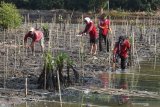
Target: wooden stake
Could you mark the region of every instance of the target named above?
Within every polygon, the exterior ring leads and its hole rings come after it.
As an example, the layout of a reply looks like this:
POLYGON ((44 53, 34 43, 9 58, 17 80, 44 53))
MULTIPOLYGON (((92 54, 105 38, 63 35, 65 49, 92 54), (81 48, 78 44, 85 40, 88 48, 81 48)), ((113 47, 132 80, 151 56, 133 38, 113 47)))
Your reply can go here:
POLYGON ((154 67, 154 71, 156 68, 156 50, 157 46, 156 41, 157 37, 156 36, 156 32, 155 35, 155 54, 154 67))
POLYGON ((27 77, 25 79, 25 98, 28 94, 28 90, 27 87, 28 89, 27 77))
POLYGON ((59 93, 60 105, 62 107, 62 103, 61 90, 60 82, 59 73, 57 69, 57 75, 58 83, 59 93))

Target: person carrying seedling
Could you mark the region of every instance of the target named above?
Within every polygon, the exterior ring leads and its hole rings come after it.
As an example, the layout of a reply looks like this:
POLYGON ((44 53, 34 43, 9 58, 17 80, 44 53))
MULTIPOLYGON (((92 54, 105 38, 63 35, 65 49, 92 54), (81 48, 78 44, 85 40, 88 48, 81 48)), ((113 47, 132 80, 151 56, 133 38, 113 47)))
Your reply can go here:
POLYGON ((31 27, 28 33, 25 34, 24 39, 24 44, 26 48, 27 48, 31 47, 32 53, 33 55, 34 53, 34 47, 36 42, 40 42, 42 54, 44 51, 44 37, 42 31, 38 30, 35 30, 35 28, 31 27), (27 45, 27 39, 30 38, 32 39, 32 41, 30 45, 27 45))
POLYGON ((109 30, 111 30, 109 26, 110 26, 110 20, 106 18, 106 16, 104 13, 100 16, 98 25, 99 31, 99 50, 102 51, 103 50, 102 45, 102 41, 104 40, 105 45, 107 49, 107 52, 109 52, 109 34, 108 36, 109 30))
POLYGON ((121 60, 121 70, 124 71, 126 67, 128 56, 128 54, 130 50, 131 46, 129 41, 126 37, 122 36, 119 36, 118 40, 119 41, 115 43, 115 46, 113 52, 113 64, 115 65, 116 62, 119 57, 121 60))
POLYGON ((87 18, 84 18, 84 21, 86 25, 84 31, 83 31, 78 34, 82 35, 86 33, 89 33, 91 46, 90 50, 90 54, 96 55, 97 49, 98 35, 96 28, 96 27, 93 22, 89 17, 85 17, 87 18))

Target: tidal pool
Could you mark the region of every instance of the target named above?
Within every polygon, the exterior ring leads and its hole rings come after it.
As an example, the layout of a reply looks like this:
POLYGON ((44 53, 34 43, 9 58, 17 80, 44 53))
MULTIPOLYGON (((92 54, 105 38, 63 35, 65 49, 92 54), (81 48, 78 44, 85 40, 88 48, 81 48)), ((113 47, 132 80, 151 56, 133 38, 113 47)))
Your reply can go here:
MULTIPOLYGON (((140 63, 140 65, 141 69, 137 69, 136 72, 134 70, 134 77, 131 75, 126 74, 120 75, 119 74, 114 77, 118 78, 119 83, 113 83, 116 84, 122 84, 122 87, 125 88, 127 87, 130 90, 134 90, 146 92, 146 93, 153 92, 157 93, 159 96, 158 98, 152 98, 148 93, 148 97, 144 97, 140 95, 138 96, 128 96, 123 94, 119 95, 111 95, 104 93, 95 93, 97 92, 91 93, 86 93, 73 90, 72 92, 71 90, 62 95, 62 101, 68 103, 61 103, 63 104, 58 103, 59 101, 59 96, 52 96, 47 99, 49 101, 30 102, 26 102, 26 103, 14 106, 15 107, 158 107, 160 106, 160 67, 159 61, 158 59, 156 64, 154 61, 144 61, 140 63), (128 86, 124 85, 124 83, 126 84, 127 82, 128 86)), ((116 86, 114 87, 119 88, 118 86, 116 87, 116 86)))

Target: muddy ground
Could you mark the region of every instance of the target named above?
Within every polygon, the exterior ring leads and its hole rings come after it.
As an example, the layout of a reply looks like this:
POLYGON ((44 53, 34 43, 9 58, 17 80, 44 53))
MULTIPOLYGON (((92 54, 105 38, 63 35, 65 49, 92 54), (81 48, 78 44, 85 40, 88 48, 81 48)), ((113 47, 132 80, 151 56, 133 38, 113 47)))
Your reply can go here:
MULTIPOLYGON (((56 92, 51 92, 42 89, 38 89, 37 81, 39 76, 42 71, 43 67, 43 59, 42 55, 40 51, 40 47, 38 43, 36 45, 35 56, 31 55, 31 51, 24 49, 23 44, 23 36, 27 31, 29 27, 37 25, 36 23, 30 24, 24 24, 20 29, 5 31, 7 32, 1 31, 0 34, 0 92, 1 100, 0 104, 8 103, 12 104, 28 100, 37 99, 43 99, 46 93, 48 94, 56 92), (25 81, 26 77, 28 80, 28 94, 25 98, 25 81)), ((67 53, 72 59, 75 63, 75 68, 79 73, 81 77, 85 77, 86 80, 84 86, 89 87, 87 86, 101 87, 101 81, 99 77, 100 74, 105 73, 110 71, 112 66, 110 62, 112 62, 111 53, 112 52, 108 53, 104 50, 103 52, 98 52, 96 56, 99 59, 93 59, 96 58, 88 54, 90 45, 89 44, 89 40, 88 35, 84 36, 83 39, 84 57, 83 62, 81 62, 79 54, 80 46, 80 37, 76 37, 76 34, 84 28, 84 25, 74 24, 70 24, 66 25, 66 29, 61 29, 58 23, 53 23, 48 25, 51 30, 50 32, 51 50, 54 57, 57 53, 61 51, 67 53), (82 63, 82 67, 81 64, 82 63)), ((156 39, 156 55, 160 52, 159 46, 160 40, 159 30, 156 25, 154 29, 146 26, 142 40, 140 37, 141 33, 139 27, 133 26, 132 30, 133 30, 135 37, 135 50, 134 65, 136 68, 137 62, 136 64, 137 56, 139 60, 143 60, 151 56, 155 55, 155 49, 154 51, 155 43, 155 37, 156 39), (154 36, 156 32, 156 37, 154 36)), ((131 26, 126 27, 125 25, 112 25, 112 34, 109 34, 113 44, 117 40, 118 36, 122 35, 126 35, 126 28, 129 36, 131 30, 131 26)), ((49 46, 48 41, 45 44, 45 50, 46 52, 49 46)), ((73 86, 80 85, 82 84, 80 83, 76 84, 73 84, 73 86)), ((40 26, 42 24, 38 24, 40 26)), ((65 73, 65 68, 64 71, 65 73)), ((66 87, 61 87, 64 88, 66 87)))

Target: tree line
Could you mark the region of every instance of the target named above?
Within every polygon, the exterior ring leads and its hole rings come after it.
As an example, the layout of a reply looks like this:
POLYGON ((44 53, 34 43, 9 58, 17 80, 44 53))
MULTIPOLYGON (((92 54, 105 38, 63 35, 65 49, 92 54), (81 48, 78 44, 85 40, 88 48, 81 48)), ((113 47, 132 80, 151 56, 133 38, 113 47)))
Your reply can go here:
POLYGON ((3 1, 4 1, 8 3, 12 3, 16 5, 18 9, 41 9, 47 10, 54 9, 66 9, 70 10, 85 11, 83 12, 90 11, 96 11, 102 8, 105 9, 112 9, 116 10, 118 9, 122 10, 139 11, 148 11, 155 10, 159 9, 160 5, 160 0, 0 0, 3 1), (109 5, 108 6, 108 1, 109 1, 109 5))

